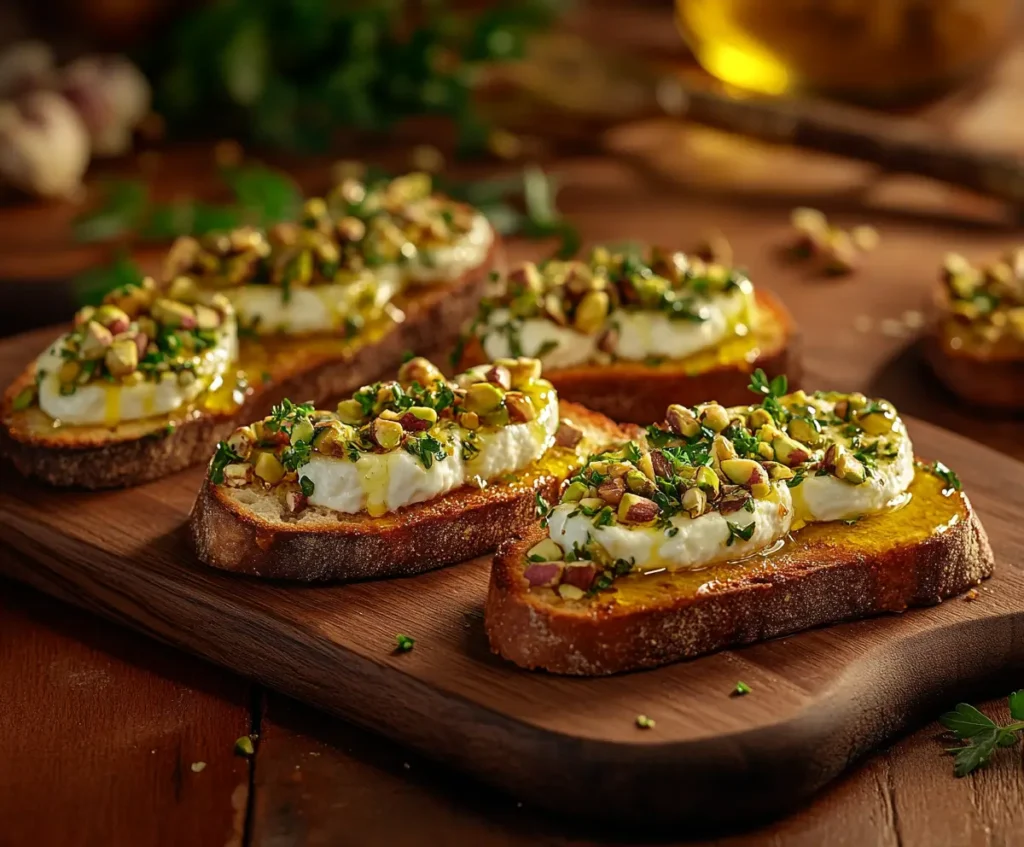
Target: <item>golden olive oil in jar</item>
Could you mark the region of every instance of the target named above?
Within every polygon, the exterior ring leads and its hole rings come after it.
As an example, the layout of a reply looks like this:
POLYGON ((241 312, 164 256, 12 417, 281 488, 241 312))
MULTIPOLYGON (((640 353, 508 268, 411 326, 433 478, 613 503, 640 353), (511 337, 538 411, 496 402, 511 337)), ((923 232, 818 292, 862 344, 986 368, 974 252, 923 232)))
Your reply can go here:
POLYGON ((677 21, 681 32, 702 65, 720 80, 745 89, 772 95, 807 89, 858 101, 883 104, 905 102, 938 93, 984 67, 1006 43, 1018 23, 1018 0, 676 0, 677 21))

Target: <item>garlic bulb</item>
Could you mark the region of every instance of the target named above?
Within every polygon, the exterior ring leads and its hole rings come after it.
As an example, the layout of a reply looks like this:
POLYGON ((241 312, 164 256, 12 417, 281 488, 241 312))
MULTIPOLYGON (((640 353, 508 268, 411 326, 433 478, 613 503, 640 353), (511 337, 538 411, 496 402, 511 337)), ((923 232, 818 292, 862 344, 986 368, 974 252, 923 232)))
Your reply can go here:
POLYGON ((0 103, 0 179, 26 192, 46 197, 69 196, 80 186, 90 158, 90 144, 87 129, 77 111, 62 95, 51 91, 40 90, 26 94, 17 100, 0 103))
POLYGON ((81 114, 90 135, 93 156, 116 156, 127 152, 131 146, 133 131, 150 110, 150 88, 146 79, 134 64, 121 56, 85 56, 71 63, 61 71, 60 89, 81 114))

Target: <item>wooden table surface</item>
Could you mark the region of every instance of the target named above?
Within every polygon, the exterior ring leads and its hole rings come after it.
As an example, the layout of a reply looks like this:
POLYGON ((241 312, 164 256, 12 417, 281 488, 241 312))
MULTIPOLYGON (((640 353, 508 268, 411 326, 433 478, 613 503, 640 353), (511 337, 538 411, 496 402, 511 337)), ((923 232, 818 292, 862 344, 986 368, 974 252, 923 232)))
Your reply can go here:
MULTIPOLYGON (((366 733, 233 675, 11 583, 0 582, 0 847, 51 845, 254 845, 579 845, 595 843, 698 843, 722 845, 1024 845, 1024 771, 1019 748, 1003 751, 991 767, 957 781, 936 724, 930 724, 855 766, 803 811, 750 833, 611 833, 549 816, 366 733), (257 753, 250 761, 232 755, 234 739, 249 732, 259 733, 257 753)), ((586 241, 640 239, 687 247, 711 226, 723 230, 757 283, 782 290, 802 330, 808 384, 883 393, 900 408, 1024 458, 1024 422, 987 419, 957 405, 922 368, 913 342, 941 255, 951 248, 979 257, 1021 240, 999 205, 926 181, 879 175, 867 166, 789 150, 776 150, 704 130, 653 122, 610 133, 600 155, 561 159, 550 165, 564 183, 561 206, 582 229, 586 241), (882 246, 856 275, 827 281, 779 259, 790 207, 803 203, 823 207, 843 225, 871 222, 882 232, 882 246)), ((976 144, 1018 145, 1024 138, 1024 124, 1014 117, 1024 83, 1024 51, 1009 56, 988 87, 938 103, 924 114, 936 127, 976 144)), ((22 261, 25 232, 32 231, 39 253, 61 250, 71 210, 0 209, 0 253, 22 261)), ((82 259, 70 246, 57 257, 58 276, 82 259)), ((985 702, 982 709, 999 720, 1008 718, 1002 699, 985 702)), ((541 245, 515 243, 514 255, 540 255, 541 245)), ((978 701, 1007 691, 977 691, 978 701)))

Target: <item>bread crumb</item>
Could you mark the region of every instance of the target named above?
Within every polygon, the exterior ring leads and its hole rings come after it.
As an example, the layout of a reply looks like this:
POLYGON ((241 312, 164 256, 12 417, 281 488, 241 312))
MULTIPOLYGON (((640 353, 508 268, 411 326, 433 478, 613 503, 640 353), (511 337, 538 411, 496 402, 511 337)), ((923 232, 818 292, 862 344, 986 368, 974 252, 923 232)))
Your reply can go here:
POLYGON ((906 333, 906 329, 902 321, 888 318, 882 320, 880 324, 880 329, 883 335, 895 338, 905 337, 906 333))
POLYGON ((908 310, 903 313, 903 322, 909 329, 919 329, 924 326, 925 320, 924 314, 920 311, 916 310, 908 310))
POLYGON ((976 588, 972 588, 968 590, 964 596, 964 601, 969 602, 979 599, 979 593, 976 588))
POLYGON ((193 773, 199 773, 203 771, 206 766, 206 762, 199 761, 191 764, 191 769, 193 773))

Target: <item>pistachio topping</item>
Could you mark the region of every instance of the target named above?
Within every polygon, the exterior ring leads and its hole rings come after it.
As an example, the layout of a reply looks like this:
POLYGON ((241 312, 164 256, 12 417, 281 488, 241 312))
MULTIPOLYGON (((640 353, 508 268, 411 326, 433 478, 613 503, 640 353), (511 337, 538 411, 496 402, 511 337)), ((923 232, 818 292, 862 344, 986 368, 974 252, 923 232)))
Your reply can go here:
POLYGON ((941 277, 944 286, 949 314, 956 323, 967 329, 976 340, 983 343, 994 344, 1005 338, 1018 342, 1024 341, 1024 247, 1009 252, 997 260, 984 264, 972 265, 962 256, 951 252, 944 259, 941 277))
POLYGON ((153 280, 147 277, 138 284, 128 284, 107 294, 101 305, 83 307, 74 317, 72 329, 50 351, 62 363, 54 370, 61 395, 72 395, 82 386, 92 383, 111 383, 117 385, 134 385, 144 381, 176 380, 182 385, 192 385, 203 368, 203 354, 221 343, 224 332, 235 319, 230 304, 220 295, 199 296, 199 292, 161 292, 153 280))
MULTIPOLYGON (((510 359, 466 371, 449 382, 428 359, 413 358, 402 366, 396 380, 369 384, 340 402, 334 411, 316 411, 311 404, 296 404, 286 399, 261 421, 239 428, 218 447, 209 469, 211 482, 237 488, 254 484, 277 489, 288 512, 302 511, 313 492, 311 478, 302 475, 302 469, 317 456, 358 464, 366 455, 409 453, 425 472, 438 463, 448 463, 457 452, 460 462, 469 462, 478 454, 480 440, 513 424, 533 425, 542 404, 554 397, 550 384, 541 378, 539 364, 532 360, 510 359)), ((542 450, 554 443, 555 418, 538 436, 542 450)))
POLYGON ((262 284, 279 287, 286 301, 294 288, 360 280, 363 272, 385 264, 404 264, 416 258, 427 262, 431 251, 450 245, 473 228, 474 211, 433 192, 431 177, 423 173, 412 173, 392 179, 368 183, 348 177, 325 196, 306 200, 299 220, 276 224, 265 230, 250 226, 197 238, 189 236, 179 238, 169 251, 164 268, 164 278, 173 285, 228 289, 243 285, 262 284))
MULTIPOLYGON (((602 528, 619 526, 645 533, 658 545, 689 528, 690 522, 711 514, 724 523, 720 544, 727 549, 751 543, 763 520, 778 521, 779 536, 812 520, 831 520, 846 516, 828 514, 835 502, 850 499, 858 510, 867 497, 845 495, 876 480, 881 509, 898 504, 894 496, 905 490, 913 473, 912 450, 893 405, 856 393, 787 391, 785 376, 770 380, 759 370, 752 375, 750 389, 762 398, 758 404, 726 408, 712 402, 692 407, 669 405, 664 422, 648 426, 643 438, 592 456, 563 486, 560 502, 542 516, 559 531, 528 552, 525 577, 532 586, 559 589, 565 583, 568 563, 586 562, 593 565, 592 580, 582 585, 579 572, 574 572, 572 585, 587 592, 599 591, 635 567, 635 562, 613 551, 625 549, 622 535, 607 536, 602 528), (821 477, 832 481, 825 489, 816 481, 821 477), (573 549, 565 550, 565 541, 572 540, 573 549), (605 539, 619 545, 605 548, 605 539), (802 486, 816 491, 800 494, 802 486)), ((950 490, 959 482, 943 465, 950 490)))
POLYGON ((585 346, 591 358, 606 360, 617 358, 644 358, 627 342, 634 331, 629 321, 643 314, 671 321, 677 335, 681 327, 706 325, 700 343, 730 334, 745 334, 751 319, 752 284, 740 271, 695 256, 653 248, 644 256, 635 251, 621 252, 598 246, 587 260, 549 261, 539 265, 528 262, 512 269, 498 286, 498 293, 484 300, 467 337, 476 336, 488 351, 499 337, 503 348, 513 355, 528 354, 543 359, 561 345, 572 344, 573 334, 588 339, 585 346), (550 325, 547 331, 527 330, 538 321, 550 325), (720 314, 723 308, 729 309, 725 318, 720 314))

